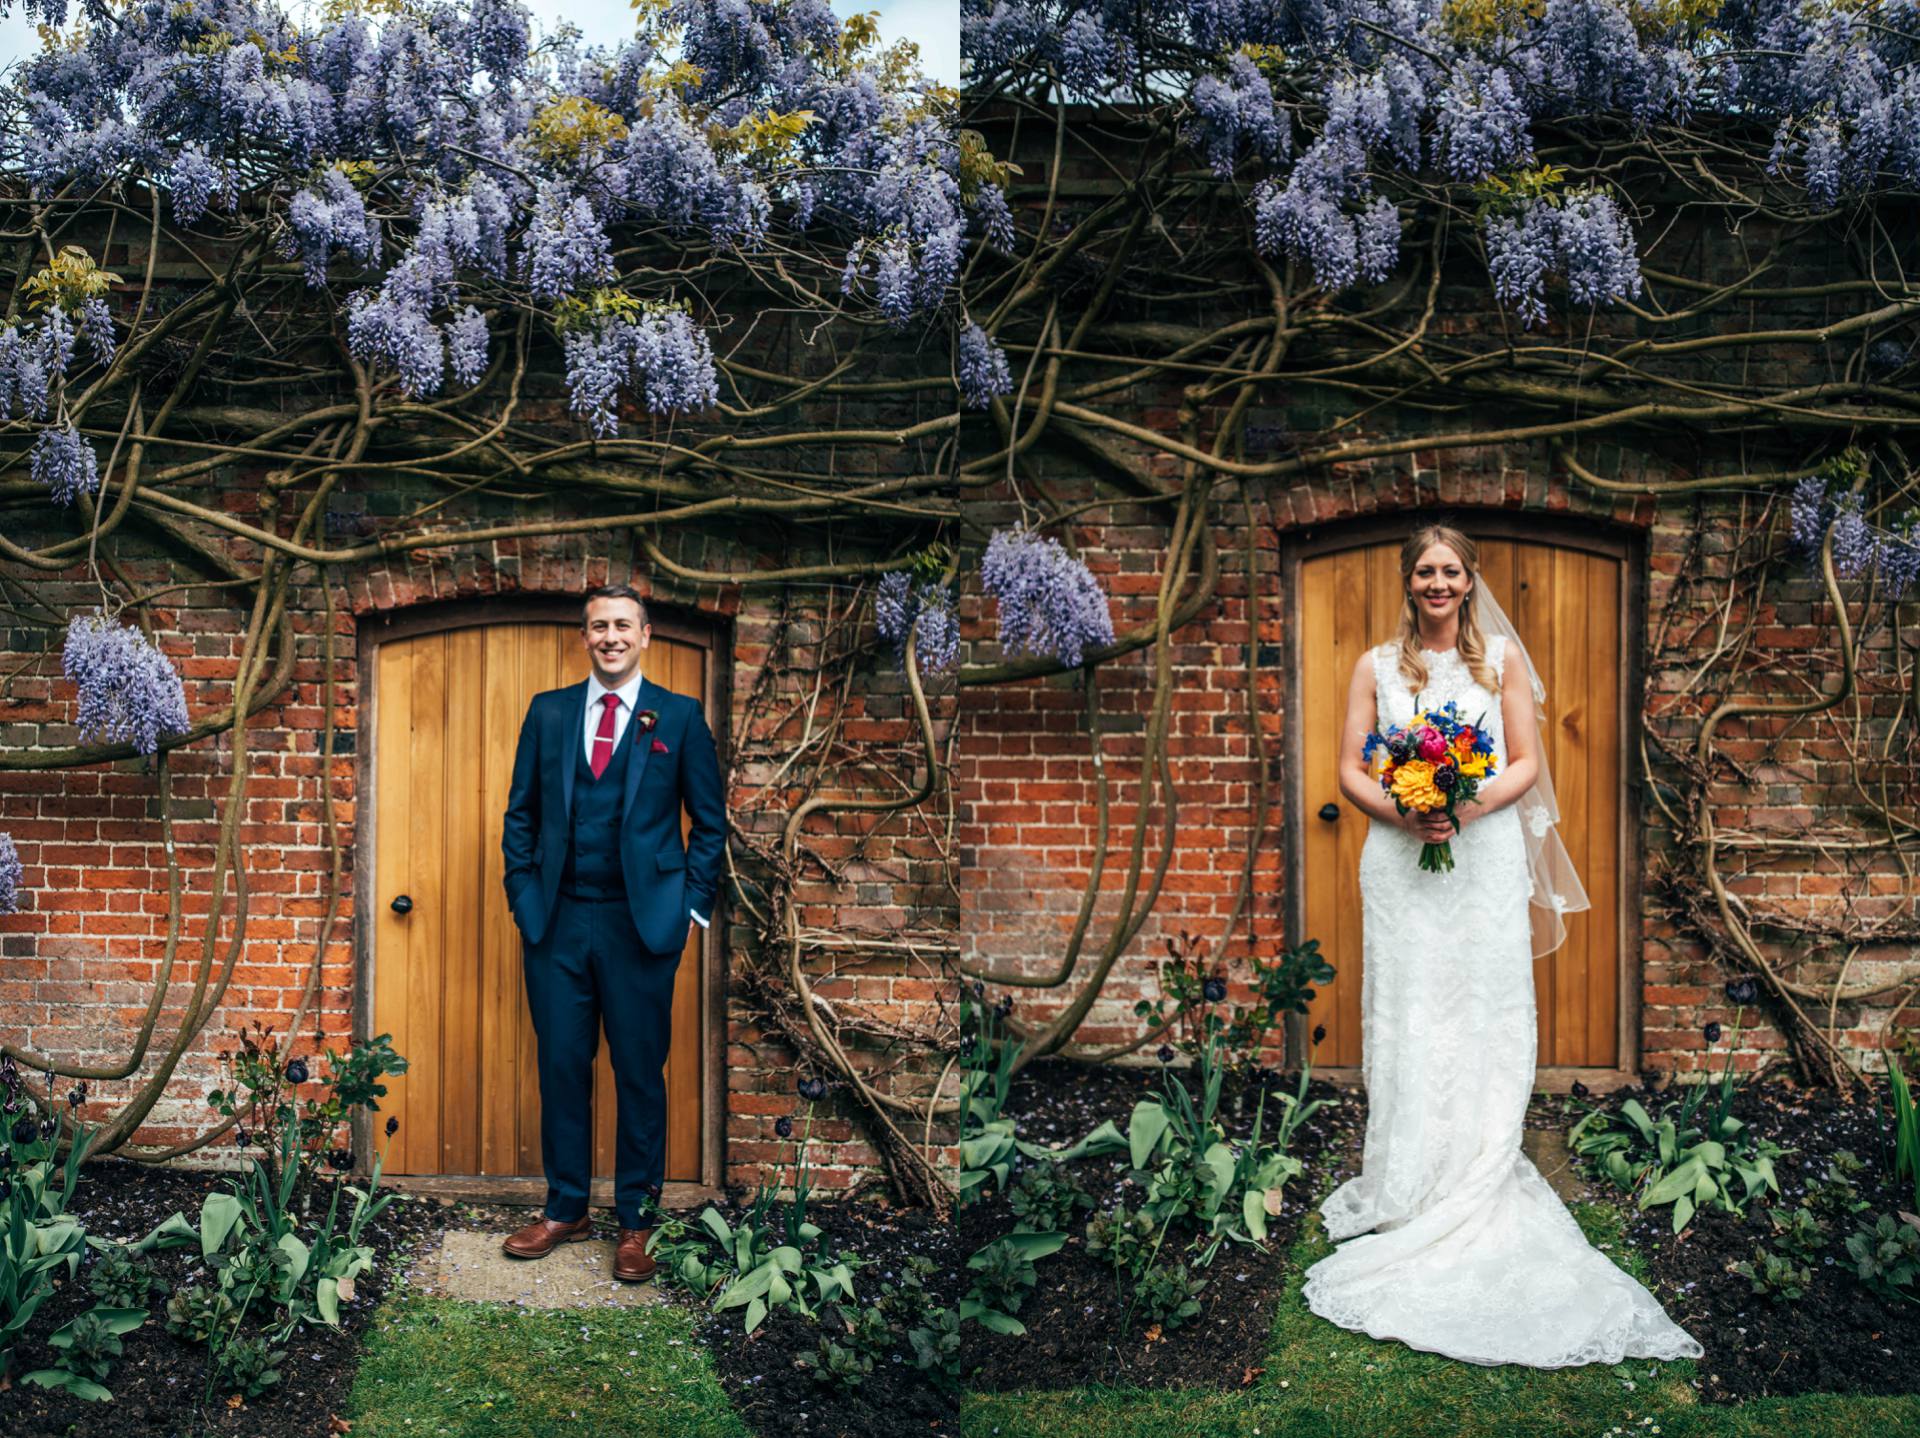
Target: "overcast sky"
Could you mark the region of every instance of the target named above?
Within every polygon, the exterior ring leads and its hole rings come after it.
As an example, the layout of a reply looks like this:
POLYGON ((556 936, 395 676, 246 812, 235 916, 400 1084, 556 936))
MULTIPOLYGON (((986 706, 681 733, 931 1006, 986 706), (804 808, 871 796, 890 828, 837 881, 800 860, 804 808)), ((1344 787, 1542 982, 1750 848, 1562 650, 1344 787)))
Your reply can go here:
MULTIPOLYGON (((872 10, 880 12, 879 28, 883 41, 910 39, 919 45, 923 68, 931 78, 958 88, 959 81, 958 0, 833 0, 834 13, 842 15, 872 10)), ((523 0, 534 16, 537 30, 544 31, 562 14, 584 32, 587 44, 612 44, 632 34, 634 12, 625 0, 523 0)), ((0 64, 10 64, 37 51, 39 43, 33 26, 15 8, 0 21, 0 64)))

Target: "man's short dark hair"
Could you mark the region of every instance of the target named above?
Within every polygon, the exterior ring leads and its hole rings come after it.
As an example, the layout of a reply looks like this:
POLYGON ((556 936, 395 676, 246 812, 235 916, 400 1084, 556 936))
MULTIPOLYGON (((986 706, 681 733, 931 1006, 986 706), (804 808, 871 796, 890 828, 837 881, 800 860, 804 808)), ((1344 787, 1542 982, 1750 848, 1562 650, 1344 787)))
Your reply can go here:
POLYGON ((646 603, 642 596, 628 584, 620 583, 600 586, 588 592, 583 601, 581 625, 585 627, 588 615, 587 607, 594 599, 629 599, 639 607, 640 623, 643 628, 650 623, 646 603))

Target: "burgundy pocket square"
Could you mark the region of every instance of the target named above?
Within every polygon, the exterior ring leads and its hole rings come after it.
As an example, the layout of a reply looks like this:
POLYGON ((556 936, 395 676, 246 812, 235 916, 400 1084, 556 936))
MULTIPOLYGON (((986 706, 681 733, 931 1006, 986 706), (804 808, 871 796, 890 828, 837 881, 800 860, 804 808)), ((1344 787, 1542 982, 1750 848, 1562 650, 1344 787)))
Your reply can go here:
POLYGON ((651 744, 651 753, 665 753, 669 752, 668 747, 662 740, 655 738, 651 744))

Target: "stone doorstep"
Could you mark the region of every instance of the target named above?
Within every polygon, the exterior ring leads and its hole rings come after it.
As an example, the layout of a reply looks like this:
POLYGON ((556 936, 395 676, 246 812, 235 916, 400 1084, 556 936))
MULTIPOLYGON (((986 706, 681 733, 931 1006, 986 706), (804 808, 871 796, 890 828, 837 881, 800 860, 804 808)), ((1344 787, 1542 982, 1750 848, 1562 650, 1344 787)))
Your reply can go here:
POLYGON ((500 1248, 507 1233, 450 1229, 444 1233, 437 1248, 423 1250, 413 1269, 415 1287, 439 1296, 540 1308, 639 1306, 666 1303, 657 1278, 631 1284, 614 1278, 612 1271, 614 1244, 610 1237, 558 1245, 542 1259, 511 1259, 500 1248))

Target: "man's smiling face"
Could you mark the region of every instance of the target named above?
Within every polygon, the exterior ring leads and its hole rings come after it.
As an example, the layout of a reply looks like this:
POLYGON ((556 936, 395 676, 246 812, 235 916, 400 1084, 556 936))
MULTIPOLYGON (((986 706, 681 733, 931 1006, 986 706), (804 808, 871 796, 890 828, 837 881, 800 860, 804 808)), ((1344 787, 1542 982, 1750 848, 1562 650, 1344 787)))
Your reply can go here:
POLYGON ((609 688, 617 688, 631 678, 639 668, 642 652, 650 643, 651 627, 641 621, 639 606, 627 598, 596 598, 588 603, 582 637, 597 677, 609 688))

